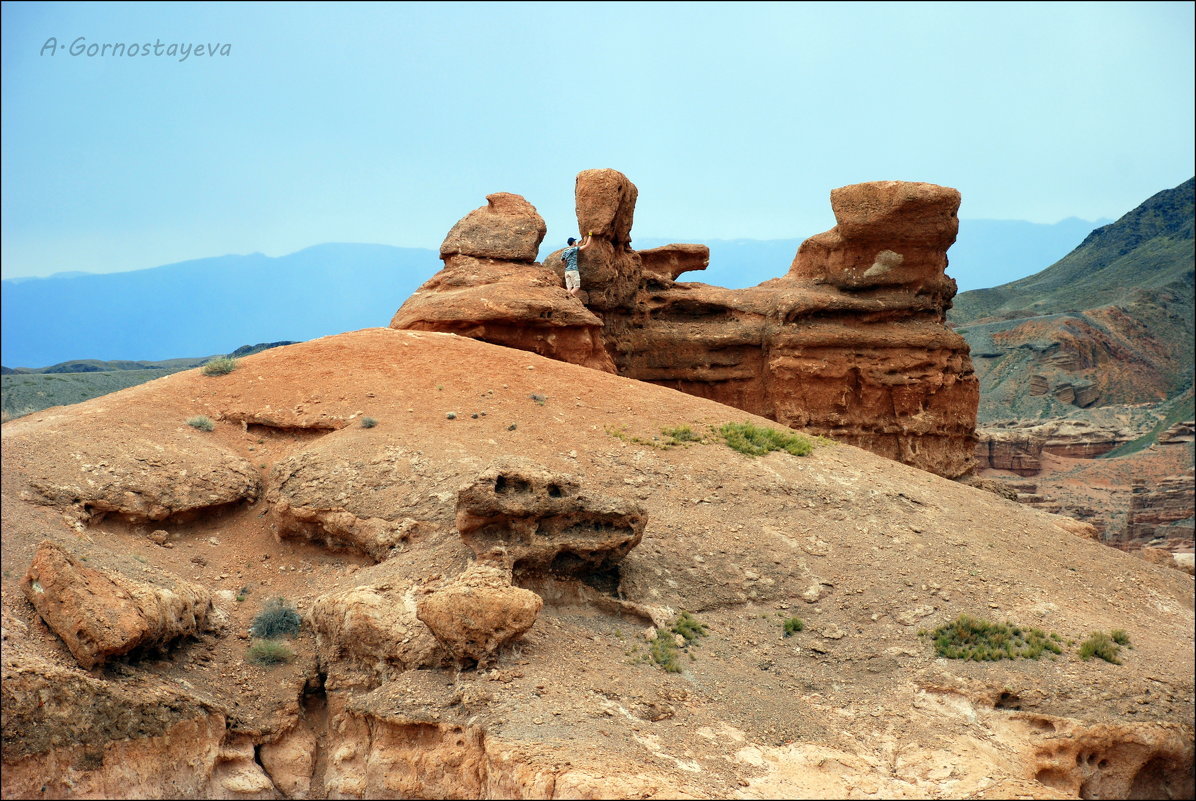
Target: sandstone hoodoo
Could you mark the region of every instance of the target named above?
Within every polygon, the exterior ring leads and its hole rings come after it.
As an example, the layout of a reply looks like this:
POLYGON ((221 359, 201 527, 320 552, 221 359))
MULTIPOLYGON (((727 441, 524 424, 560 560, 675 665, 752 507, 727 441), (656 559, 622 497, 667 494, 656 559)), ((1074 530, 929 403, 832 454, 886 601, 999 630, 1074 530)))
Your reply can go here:
POLYGON ((685 272, 707 267, 709 251, 702 245, 671 245, 638 252, 630 244, 637 188, 615 170, 585 170, 576 179, 578 230, 593 234, 593 245, 580 255, 584 294, 581 301, 554 289, 561 286, 558 251, 520 271, 475 271, 469 294, 458 290, 460 269, 452 260, 398 310, 391 327, 459 333, 682 390, 950 477, 968 474, 974 466, 974 431, 979 391, 965 341, 943 324, 956 284, 945 274, 947 250, 957 235, 959 192, 933 184, 886 181, 841 187, 830 194, 837 227, 803 242, 787 274, 750 289, 731 290, 675 280, 685 272), (550 347, 546 333, 549 326, 572 325, 569 342, 576 343, 583 327, 589 347, 566 346, 563 332, 550 347), (552 308, 530 306, 531 298, 552 299, 552 308), (504 309, 501 329, 494 327, 495 307, 504 309))
POLYGON ((498 193, 487 196, 488 205, 472 211, 452 228, 439 249, 446 266, 412 295, 392 319, 390 327, 455 333, 610 372, 615 369, 601 342, 602 320, 571 297, 553 271, 534 260, 547 228, 535 208, 519 195, 498 193))

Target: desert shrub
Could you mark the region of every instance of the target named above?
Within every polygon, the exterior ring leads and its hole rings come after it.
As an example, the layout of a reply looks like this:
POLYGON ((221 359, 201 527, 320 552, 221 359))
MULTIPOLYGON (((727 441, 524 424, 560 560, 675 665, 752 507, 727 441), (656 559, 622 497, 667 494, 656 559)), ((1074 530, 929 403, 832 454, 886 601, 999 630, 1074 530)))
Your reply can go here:
POLYGON ((202 431, 209 432, 214 430, 214 424, 212 420, 206 416, 200 415, 189 418, 186 422, 188 425, 202 431))
POLYGON ((369 416, 361 418, 360 424, 362 428, 374 428, 377 424, 377 420, 369 416))
POLYGON ((683 425, 671 428, 662 428, 661 433, 670 439, 666 444, 673 445, 688 443, 697 443, 703 441, 702 437, 691 429, 689 425, 683 425))
POLYGON ((707 634, 707 627, 687 612, 682 612, 677 619, 671 629, 674 633, 679 634, 689 643, 693 643, 707 634))
POLYGON ((649 658, 667 672, 682 672, 679 660, 682 647, 687 649, 692 644, 697 644, 697 640, 707 635, 707 627, 687 612, 682 612, 669 629, 660 629, 650 644, 649 658), (679 635, 684 641, 684 646, 678 646, 676 637, 679 635))
POLYGON ((605 429, 607 434, 628 443, 650 447, 663 450, 696 443, 701 443, 706 441, 687 424, 670 428, 661 428, 662 437, 653 435, 650 439, 633 435, 628 432, 626 426, 615 427, 610 426, 605 429))
POLYGON ((201 372, 207 376, 216 376, 225 375, 235 370, 238 366, 239 360, 233 358, 223 357, 219 357, 208 362, 201 367, 201 372))
POLYGON ((249 632, 255 637, 263 639, 275 639, 282 636, 293 637, 297 635, 301 626, 301 618, 296 609, 287 603, 285 599, 280 597, 268 600, 263 609, 254 619, 249 632))
POLYGON ((294 652, 286 643, 271 639, 260 639, 253 642, 247 652, 247 658, 250 663, 261 665, 273 665, 290 662, 295 656, 294 652))
POLYGON ((681 667, 678 661, 679 650, 675 642, 673 633, 665 630, 660 630, 650 645, 650 656, 653 662, 662 667, 666 672, 677 673, 681 672, 681 667))
POLYGON ((802 435, 744 422, 745 423, 727 423, 717 429, 717 433, 730 448, 746 455, 755 456, 763 455, 775 450, 781 450, 796 456, 806 456, 813 450, 813 442, 802 435))
POLYGON ((784 636, 787 637, 804 630, 804 623, 799 617, 789 617, 783 621, 784 636))
MULTIPOLYGON (((1122 664, 1119 655, 1122 646, 1110 635, 1102 632, 1094 632, 1080 645, 1079 654, 1082 659, 1086 661, 1095 656, 1109 663, 1118 665, 1122 664)), ((1125 631, 1117 630, 1120 634, 1124 635, 1125 631)))
POLYGON ((1115 629, 1110 634, 1111 639, 1117 644, 1121 646, 1130 646, 1130 639, 1128 633, 1122 629, 1115 629))
POLYGON ((1009 623, 996 623, 962 614, 953 621, 930 632, 938 655, 950 659, 962 659, 976 661, 991 661, 1022 658, 1037 659, 1045 652, 1062 654, 1057 635, 1050 635, 1037 628, 1024 629, 1009 623))

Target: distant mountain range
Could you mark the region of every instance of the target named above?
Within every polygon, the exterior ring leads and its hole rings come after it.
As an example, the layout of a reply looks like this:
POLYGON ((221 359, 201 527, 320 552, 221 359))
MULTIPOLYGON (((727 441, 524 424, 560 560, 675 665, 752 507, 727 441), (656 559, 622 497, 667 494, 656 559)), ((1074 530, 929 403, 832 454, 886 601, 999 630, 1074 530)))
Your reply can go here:
MULTIPOLYGON (((0 360, 6 368, 38 368, 74 360, 149 361, 225 352, 244 343, 285 340, 300 341, 372 326, 385 326, 407 297, 442 266, 436 250, 368 244, 322 244, 277 259, 259 254, 213 257, 123 273, 97 274, 66 272, 45 278, 4 279, 0 313, 0 360)), ((1050 226, 1019 221, 961 220, 959 237, 949 253, 949 272, 962 288, 988 286, 1036 271, 1075 247, 1096 224, 1072 218, 1050 226)), ((708 240, 712 266, 702 272, 684 274, 681 279, 740 289, 785 274, 802 238, 774 240, 708 240)), ((686 239, 646 238, 633 243, 640 250, 686 239)))
POLYGON ((975 368, 981 382, 980 421, 1063 416, 1082 408, 1119 404, 1158 402, 1185 396, 1190 408, 1193 373, 1196 178, 1155 195, 1113 223, 1092 231, 1074 251, 1039 273, 1003 285, 959 294, 948 317, 970 344, 975 368))
POLYGON ((221 256, 125 273, 64 275, 46 278, 3 281, 0 311, 0 361, 7 367, 37 367, 72 360, 161 360, 201 354, 226 353, 245 343, 286 340, 301 341, 365 327, 386 326, 401 302, 442 266, 435 251, 367 244, 322 244, 276 259, 261 254, 221 256))

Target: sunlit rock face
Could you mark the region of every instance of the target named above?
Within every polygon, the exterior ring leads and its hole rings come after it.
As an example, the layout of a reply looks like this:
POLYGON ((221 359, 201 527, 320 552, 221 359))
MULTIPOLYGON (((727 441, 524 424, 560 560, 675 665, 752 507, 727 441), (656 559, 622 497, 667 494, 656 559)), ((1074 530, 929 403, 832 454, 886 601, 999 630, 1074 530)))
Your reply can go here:
MULTIPOLYGON (((579 300, 558 291, 562 277, 558 251, 524 269, 463 264, 456 255, 399 310, 391 327, 447 331, 524 349, 670 387, 868 449, 895 460, 953 478, 972 472, 975 462, 975 427, 979 391, 966 342, 945 325, 945 315, 957 287, 946 274, 947 252, 958 231, 959 191, 927 183, 881 181, 842 187, 830 193, 837 226, 804 242, 786 274, 754 288, 735 290, 675 281, 682 273, 707 267, 709 251, 701 245, 672 245, 641 252, 630 247, 637 188, 620 172, 603 169, 582 171, 576 179, 576 207, 580 233, 594 237, 579 259, 584 293, 579 300)), ((522 218, 491 214, 492 225, 521 225, 522 218)), ((455 235, 481 208, 453 229, 455 235)))

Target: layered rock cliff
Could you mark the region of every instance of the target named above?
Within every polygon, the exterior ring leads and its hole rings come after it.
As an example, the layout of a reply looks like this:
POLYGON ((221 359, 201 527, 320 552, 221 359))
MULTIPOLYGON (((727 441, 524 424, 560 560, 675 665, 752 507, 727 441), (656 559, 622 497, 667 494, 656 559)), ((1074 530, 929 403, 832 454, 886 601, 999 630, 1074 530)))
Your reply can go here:
POLYGON ((584 293, 579 300, 565 292, 558 250, 541 264, 493 253, 473 241, 454 249, 467 220, 483 219, 490 228, 470 234, 479 242, 504 239, 512 217, 475 211, 454 228, 442 249, 445 267, 398 309, 391 328, 452 332, 515 347, 684 391, 841 441, 952 478, 972 471, 978 387, 965 341, 943 324, 956 284, 945 275, 946 253, 958 230, 959 192, 932 184, 885 181, 841 187, 830 194, 837 226, 804 242, 786 275, 749 289, 733 290, 675 280, 684 272, 706 267, 709 252, 701 245, 674 245, 638 252, 630 244, 637 188, 615 170, 586 170, 578 175, 575 189, 579 231, 593 234, 590 246, 579 254, 584 293))

